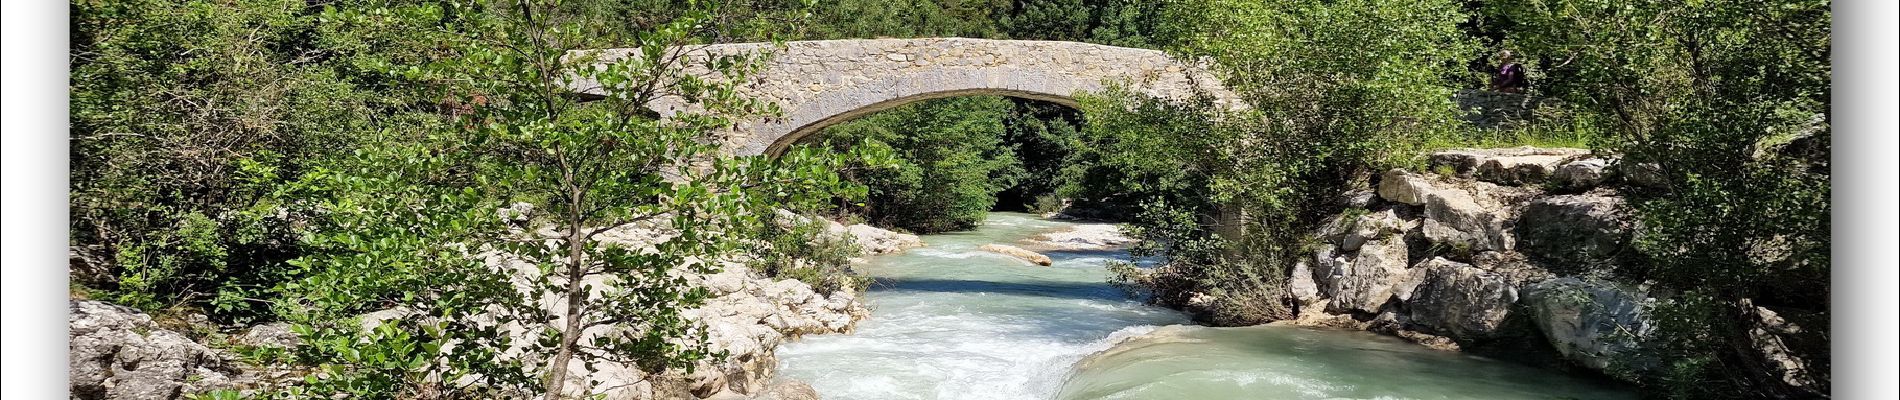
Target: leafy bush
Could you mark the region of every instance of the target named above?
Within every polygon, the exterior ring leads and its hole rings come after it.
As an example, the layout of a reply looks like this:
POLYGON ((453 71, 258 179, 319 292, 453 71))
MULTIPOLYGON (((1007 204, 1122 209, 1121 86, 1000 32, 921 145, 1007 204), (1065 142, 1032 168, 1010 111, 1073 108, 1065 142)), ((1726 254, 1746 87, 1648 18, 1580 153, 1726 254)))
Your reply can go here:
POLYGON ((752 263, 753 269, 772 277, 795 279, 812 286, 817 293, 824 294, 847 288, 859 292, 867 288, 870 281, 851 272, 849 265, 852 258, 859 254, 860 249, 858 245, 840 236, 827 234, 824 221, 810 220, 802 222, 782 219, 765 226, 762 237, 772 251, 760 255, 752 263))

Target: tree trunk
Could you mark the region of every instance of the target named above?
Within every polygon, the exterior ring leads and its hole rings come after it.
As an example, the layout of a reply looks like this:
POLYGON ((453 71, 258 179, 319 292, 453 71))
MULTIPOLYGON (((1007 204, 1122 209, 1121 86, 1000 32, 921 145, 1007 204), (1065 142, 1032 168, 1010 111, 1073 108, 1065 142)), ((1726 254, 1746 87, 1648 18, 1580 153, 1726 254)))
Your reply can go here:
POLYGON ((568 372, 568 365, 574 354, 576 345, 581 335, 582 324, 583 304, 586 298, 581 281, 585 274, 583 255, 583 242, 585 238, 580 225, 580 195, 577 189, 571 191, 567 225, 569 229, 567 241, 569 251, 567 265, 567 281, 565 297, 568 304, 563 315, 565 328, 562 330, 560 344, 556 354, 551 362, 547 386, 548 394, 546 398, 558 399, 563 397, 562 391, 568 372))

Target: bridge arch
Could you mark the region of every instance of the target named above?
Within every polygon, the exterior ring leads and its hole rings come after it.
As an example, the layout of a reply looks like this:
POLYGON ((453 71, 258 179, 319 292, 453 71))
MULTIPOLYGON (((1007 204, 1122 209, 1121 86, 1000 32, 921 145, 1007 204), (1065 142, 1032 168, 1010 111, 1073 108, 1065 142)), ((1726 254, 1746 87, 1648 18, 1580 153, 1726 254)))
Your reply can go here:
MULTIPOLYGON (((1076 106, 1075 95, 1102 91, 1111 83, 1120 83, 1136 93, 1163 98, 1186 98, 1202 90, 1223 103, 1238 105, 1236 98, 1202 67, 1180 62, 1160 51, 1071 42, 942 38, 795 41, 775 50, 767 43, 718 44, 696 50, 710 54, 729 54, 770 51, 774 54, 761 70, 737 88, 742 94, 776 103, 782 114, 740 121, 730 138, 729 150, 735 155, 775 155, 801 139, 834 124, 879 111, 926 99, 970 95, 998 95, 1032 99, 1076 106)), ((663 117, 693 106, 681 98, 665 98, 648 105, 663 117)), ((633 49, 603 50, 604 61, 628 55, 633 49)), ((585 82, 577 90, 589 92, 585 82)))

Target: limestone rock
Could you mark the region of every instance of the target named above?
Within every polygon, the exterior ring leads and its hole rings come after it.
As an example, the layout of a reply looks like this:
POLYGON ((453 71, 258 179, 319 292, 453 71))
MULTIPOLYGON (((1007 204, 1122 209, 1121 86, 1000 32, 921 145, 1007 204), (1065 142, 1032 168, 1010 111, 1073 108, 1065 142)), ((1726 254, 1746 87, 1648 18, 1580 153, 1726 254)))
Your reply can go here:
POLYGON ((1372 189, 1360 189, 1346 192, 1339 197, 1339 205, 1349 208, 1358 208, 1363 209, 1373 207, 1379 199, 1377 191, 1372 189))
POLYGON ((1623 200, 1619 197, 1590 194, 1549 196, 1537 199, 1527 206, 1516 224, 1516 232, 1520 241, 1519 248, 1528 255, 1551 261, 1550 267, 1571 272, 1610 264, 1628 246, 1633 225, 1622 209, 1623 200))
POLYGON ((234 386, 244 379, 232 356, 196 343, 184 335, 158 327, 150 316, 129 308, 96 301, 69 300, 69 387, 73 399, 153 400, 162 399, 183 399, 185 395, 234 386))
POLYGON ((1288 289, 1294 297, 1304 303, 1319 300, 1320 293, 1308 261, 1303 260, 1296 262, 1290 274, 1288 289))
POLYGON ((1040 234, 1031 237, 1027 242, 1034 248, 1058 251, 1072 251, 1111 250, 1120 248, 1136 241, 1124 235, 1119 226, 1108 224, 1085 224, 1074 226, 1068 229, 1040 234))
POLYGON ((862 224, 848 226, 844 229, 863 250, 866 255, 872 255, 896 253, 911 248, 924 246, 922 239, 915 235, 895 232, 862 224))
POLYGON ((1424 279, 1409 302, 1414 322, 1458 339, 1482 339, 1494 335, 1509 315, 1513 304, 1518 301, 1518 291, 1501 276, 1470 265, 1435 257, 1413 268, 1423 272, 1424 279))
POLYGON ((1357 251, 1365 242, 1399 233, 1405 231, 1405 222, 1398 217, 1390 210, 1381 211, 1368 213, 1353 221, 1351 229, 1341 238, 1339 249, 1346 251, 1357 251))
POLYGON ((1407 249, 1404 241, 1397 237, 1389 237, 1364 244, 1353 261, 1344 265, 1335 264, 1329 292, 1333 301, 1332 308, 1341 311, 1377 312, 1394 294, 1394 288, 1406 277, 1407 259, 1407 249))
POLYGON ((243 334, 237 337, 237 342, 248 345, 289 348, 298 346, 301 342, 299 336, 290 330, 290 324, 285 322, 275 322, 249 327, 243 334))
POLYGON ((1455 189, 1433 191, 1426 196, 1423 230, 1425 237, 1435 243, 1461 247, 1471 251, 1494 250, 1509 250, 1513 248, 1515 240, 1506 230, 1505 224, 1506 220, 1498 206, 1482 204, 1467 191, 1455 189))
POLYGON ((912 248, 924 246, 921 238, 915 235, 896 232, 867 225, 857 224, 847 226, 831 220, 800 215, 790 210, 777 209, 774 222, 783 227, 789 227, 817 220, 824 225, 825 233, 833 237, 846 238, 858 246, 861 254, 866 256, 896 253, 912 248))
POLYGON ((1605 181, 1607 176, 1606 169, 1609 163, 1605 160, 1598 158, 1590 158, 1565 163, 1558 167, 1551 178, 1553 182, 1564 188, 1574 190, 1581 190, 1594 187, 1605 181))
POLYGON ((818 400, 821 398, 817 391, 807 384, 794 380, 783 380, 773 385, 757 398, 760 400, 818 400))
POLYGON ((1392 169, 1382 174, 1376 193, 1385 200, 1416 206, 1426 204, 1426 195, 1436 190, 1433 186, 1425 177, 1400 169, 1392 169))
POLYGON ((503 220, 512 224, 518 224, 530 220, 534 209, 534 204, 522 202, 513 203, 508 206, 497 209, 497 216, 503 220))
MULTIPOLYGON (((1619 359, 1632 354, 1654 328, 1644 307, 1650 300, 1642 293, 1615 283, 1566 277, 1533 284, 1526 291, 1526 300, 1536 325, 1553 347, 1565 358, 1589 368, 1603 370, 1619 359)), ((1656 361, 1639 359, 1631 367, 1641 370, 1653 367, 1656 361)))
POLYGON ((986 244, 978 248, 981 250, 1011 256, 1036 265, 1044 266, 1048 266, 1052 265, 1052 259, 1045 255, 1010 245, 998 244, 986 244))
POLYGON ((1520 253, 1508 251, 1503 252, 1491 251, 1477 253, 1472 258, 1472 265, 1485 271, 1499 275, 1510 285, 1521 288, 1529 284, 1554 278, 1555 274, 1528 261, 1527 257, 1520 253))

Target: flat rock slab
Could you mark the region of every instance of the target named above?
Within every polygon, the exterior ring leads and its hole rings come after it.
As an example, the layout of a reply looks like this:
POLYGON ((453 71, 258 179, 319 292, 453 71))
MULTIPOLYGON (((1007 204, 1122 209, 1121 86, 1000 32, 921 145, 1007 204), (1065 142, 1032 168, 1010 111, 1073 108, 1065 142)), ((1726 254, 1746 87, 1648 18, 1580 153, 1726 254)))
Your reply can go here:
POLYGON ((1460 177, 1501 184, 1514 185, 1540 183, 1550 178, 1559 166, 1573 159, 1586 156, 1591 152, 1587 149, 1573 148, 1543 148, 1524 146, 1509 148, 1481 149, 1454 149, 1435 152, 1430 155, 1430 161, 1435 166, 1448 166, 1460 177))
POLYGON ((1052 265, 1052 259, 1045 255, 1010 245, 996 244, 987 244, 980 247, 980 250, 987 251, 1010 256, 1041 266, 1048 266, 1052 265))

